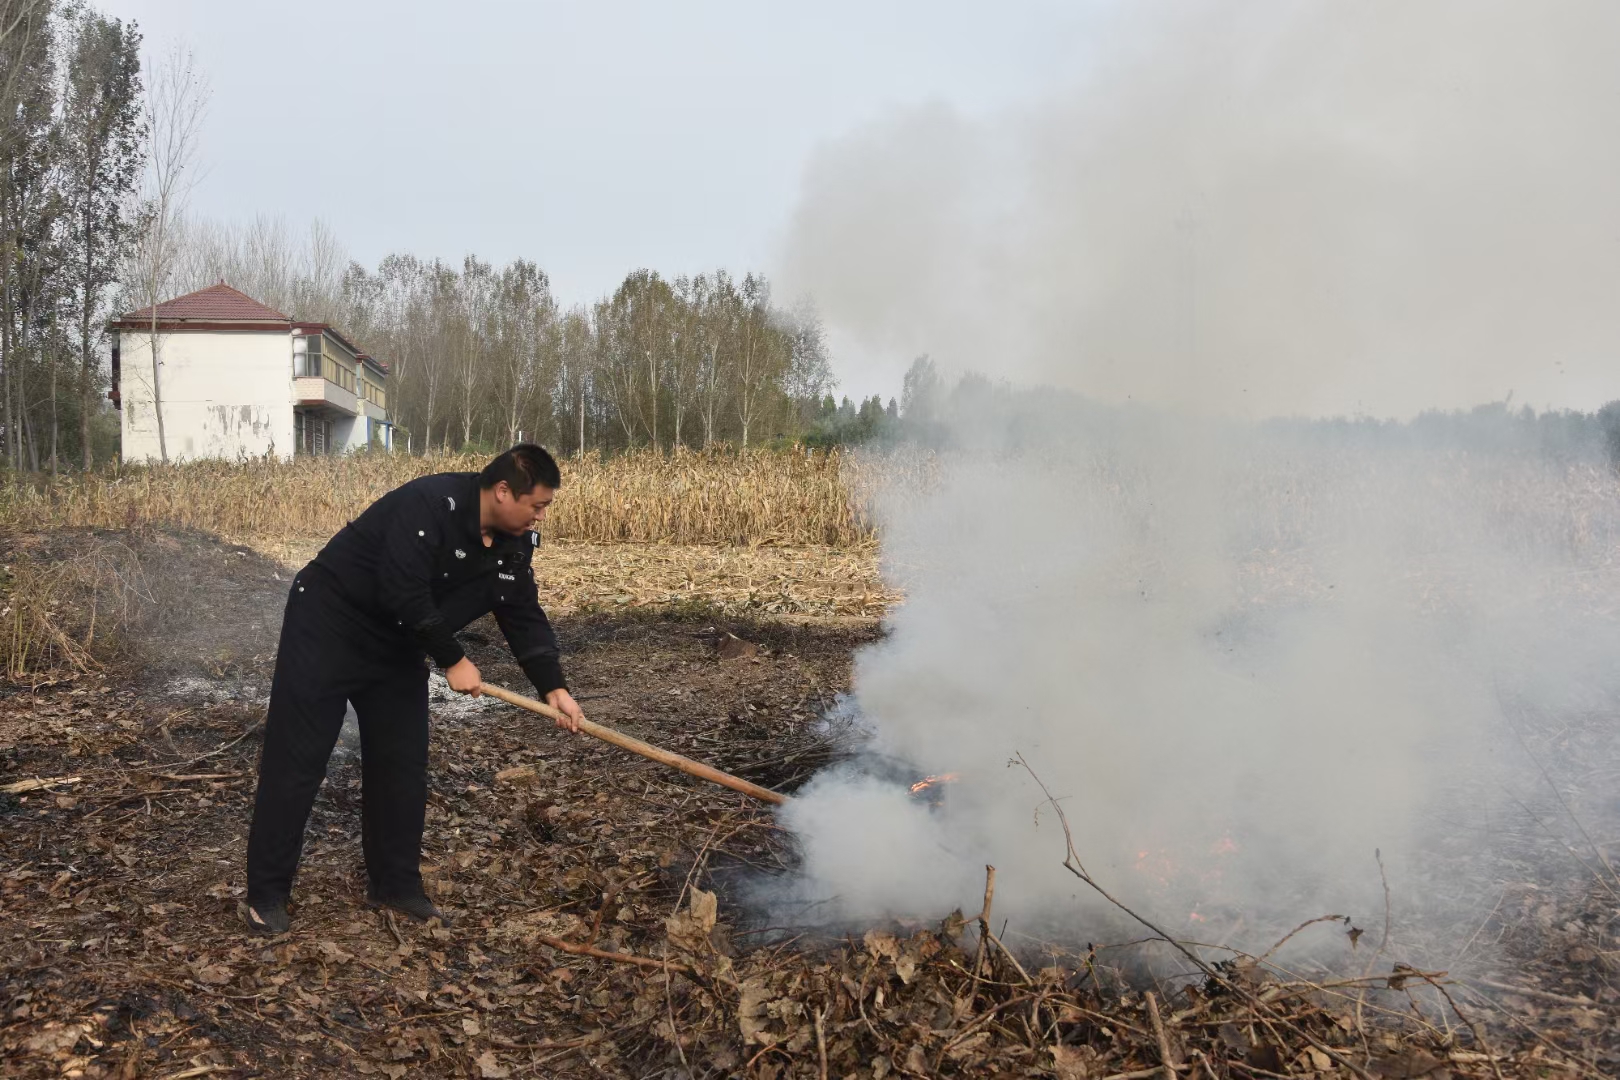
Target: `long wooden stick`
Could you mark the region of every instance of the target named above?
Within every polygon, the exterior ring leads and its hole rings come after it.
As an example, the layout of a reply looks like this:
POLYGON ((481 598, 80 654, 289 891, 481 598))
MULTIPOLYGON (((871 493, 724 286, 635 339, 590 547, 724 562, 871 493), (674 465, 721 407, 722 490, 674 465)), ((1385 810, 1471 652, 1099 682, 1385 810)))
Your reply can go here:
MULTIPOLYGON (((789 801, 789 797, 680 755, 657 747, 611 728, 583 719, 578 726, 581 732, 690 775, 704 779, 774 805, 781 805, 789 801)), ((565 719, 561 712, 544 703, 500 687, 485 683, 480 687, 482 693, 556 721, 565 719)))

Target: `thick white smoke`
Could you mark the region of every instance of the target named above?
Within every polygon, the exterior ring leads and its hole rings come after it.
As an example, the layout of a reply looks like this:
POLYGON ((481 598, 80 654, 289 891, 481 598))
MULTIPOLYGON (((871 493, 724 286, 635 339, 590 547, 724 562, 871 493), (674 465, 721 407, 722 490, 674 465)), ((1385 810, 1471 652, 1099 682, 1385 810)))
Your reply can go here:
POLYGON ((1604 464, 1556 463, 1514 447, 1467 451, 1404 429, 1253 428, 1191 423, 1139 411, 1072 431, 1032 435, 1043 420, 1024 414, 1017 423, 1020 451, 954 450, 931 491, 899 483, 882 495, 886 573, 908 591, 884 641, 860 655, 853 699, 874 740, 861 761, 819 776, 785 812, 806 853, 799 893, 832 917, 931 916, 974 905, 986 862, 999 867, 998 910, 1016 919, 1086 926, 1062 863, 1063 835, 1027 773, 1006 763, 1021 754, 1064 802, 1080 852, 1101 881, 1175 925, 1241 911, 1255 928, 1337 910, 1376 925, 1383 909, 1376 850, 1390 867, 1404 911, 1430 905, 1448 845, 1486 852, 1502 815, 1520 816, 1512 800, 1541 782, 1528 772, 1518 744, 1524 704, 1551 715, 1615 695, 1620 633, 1594 600, 1619 586, 1617 480, 1604 464), (958 772, 936 807, 908 795, 904 779, 958 772), (915 771, 874 772, 870 762, 888 758, 915 771))
POLYGON ((1093 45, 1068 92, 988 120, 931 107, 899 115, 826 148, 810 169, 785 250, 789 284, 812 292, 836 335, 873 355, 932 353, 945 367, 1070 388, 1115 410, 1050 400, 993 417, 946 454, 934 487, 901 482, 881 498, 886 573, 907 590, 885 641, 860 655, 853 704, 874 735, 870 756, 817 778, 784 815, 805 845, 799 896, 834 916, 935 915, 976 905, 985 862, 999 866, 998 910, 1017 918, 1071 920, 1088 912, 1061 866, 1063 839, 1028 775, 1005 762, 1021 753, 1064 801, 1081 853, 1100 879, 1174 923, 1212 910, 1295 920, 1336 908, 1376 924, 1384 903, 1373 851, 1382 849, 1399 904, 1430 907, 1456 853, 1488 851, 1525 787, 1524 722, 1615 698, 1618 636, 1600 597, 1620 587, 1616 478, 1597 459, 1570 465, 1513 440, 1467 446, 1429 428, 1254 425, 1272 415, 1407 414, 1504 398, 1591 408, 1620 395, 1620 141, 1612 137, 1620 104, 1620 7, 1604 0, 1367 0, 1320 2, 1097 4, 1093 45), (960 772, 936 808, 909 797, 898 777, 960 772))
POLYGON ((890 383, 910 358, 925 351, 947 366, 1066 386, 1103 400, 1149 402, 1230 415, 1369 413, 1389 416, 1500 399, 1583 409, 1620 396, 1620 140, 1615 139, 1620 7, 1609 0, 1322 0, 1188 0, 1147 3, 1090 3, 1090 31, 1071 86, 1021 108, 976 118, 937 104, 899 113, 824 147, 806 171, 801 200, 786 233, 780 277, 789 290, 813 293, 844 355, 887 362, 890 383))

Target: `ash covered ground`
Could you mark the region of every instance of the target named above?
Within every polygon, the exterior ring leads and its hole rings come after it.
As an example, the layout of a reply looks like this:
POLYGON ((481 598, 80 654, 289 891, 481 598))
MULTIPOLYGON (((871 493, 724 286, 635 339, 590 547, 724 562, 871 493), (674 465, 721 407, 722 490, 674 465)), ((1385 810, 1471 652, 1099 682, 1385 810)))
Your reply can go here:
MULTIPOLYGON (((1162 943, 1116 948, 1142 931, 1122 921, 1034 939, 989 919, 1005 951, 961 918, 827 927, 809 909, 785 927, 748 899, 796 866, 795 845, 767 808, 494 703, 435 700, 425 869, 430 888, 456 918, 451 927, 419 927, 364 910, 357 757, 336 755, 310 825, 290 936, 268 942, 246 936, 240 917, 242 858, 263 709, 288 571, 284 565, 199 534, 59 534, 12 541, 63 560, 108 543, 129 551, 149 613, 116 660, 98 673, 43 687, 10 687, 0 701, 0 781, 77 776, 78 782, 0 798, 1 1049, 7 1076, 871 1076, 1146 1076, 1168 1064, 1183 1075, 1610 1075, 1620 1068, 1620 994, 1614 986, 1620 881, 1604 863, 1614 833, 1564 859, 1514 860, 1556 842, 1529 809, 1487 873, 1500 887, 1482 905, 1463 952, 1490 956, 1462 981, 1439 976, 1441 956, 1380 943, 1383 927, 1315 926, 1342 938, 1362 930, 1350 971, 1280 971, 1237 953, 1206 949, 1213 977, 1162 943)), ((873 620, 713 621, 689 603, 675 612, 569 615, 558 620, 572 682, 591 718, 786 792, 852 748, 824 720, 848 685, 854 652, 881 635, 873 620), (725 660, 715 642, 729 631, 756 647, 725 660)), ((489 681, 525 689, 494 625, 478 623, 463 638, 489 681)), ((1593 716, 1550 733, 1594 762, 1612 761, 1613 718, 1593 716)), ((1603 799, 1600 766, 1571 794, 1586 811, 1603 799)), ((1410 897, 1398 897, 1397 922, 1420 922, 1410 897)))

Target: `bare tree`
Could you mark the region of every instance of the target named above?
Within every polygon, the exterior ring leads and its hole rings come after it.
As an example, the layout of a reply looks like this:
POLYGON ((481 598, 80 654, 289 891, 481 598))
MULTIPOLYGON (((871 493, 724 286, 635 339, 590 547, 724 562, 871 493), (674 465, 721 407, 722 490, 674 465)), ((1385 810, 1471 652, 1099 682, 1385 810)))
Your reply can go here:
POLYGON ((779 389, 782 375, 787 366, 787 351, 782 336, 773 328, 769 303, 769 287, 764 278, 751 274, 746 277, 736 295, 740 305, 732 325, 735 336, 735 357, 733 375, 734 403, 741 429, 741 443, 744 448, 748 446, 751 428, 758 419, 771 391, 779 389))
POLYGON ((161 460, 168 461, 161 387, 161 337, 157 310, 174 274, 177 259, 180 221, 186 200, 196 179, 194 166, 209 93, 205 78, 197 71, 191 53, 175 47, 154 64, 145 103, 144 118, 148 141, 146 206, 147 224, 136 253, 139 286, 150 318, 151 387, 161 460))
POLYGON ((40 465, 28 389, 29 360, 44 360, 46 342, 40 328, 54 310, 60 203, 59 142, 55 129, 56 51, 49 6, 32 10, 0 46, 0 158, 6 166, 0 173, 0 368, 4 375, 6 453, 13 467, 21 467, 25 450, 30 469, 40 465))
POLYGON ((572 418, 576 427, 575 455, 583 457, 586 447, 587 396, 590 392, 594 357, 596 349, 595 334, 587 308, 575 307, 563 317, 558 328, 560 412, 572 418))
POLYGON ((486 359, 494 315, 496 280, 492 265, 469 255, 465 260, 459 284, 460 317, 454 322, 456 347, 453 353, 462 403, 462 447, 472 442, 472 425, 484 391, 484 374, 488 366, 486 359))
POLYGON ((490 324, 493 339, 487 345, 494 378, 489 392, 500 410, 499 418, 506 431, 506 445, 514 443, 534 391, 538 375, 541 338, 546 320, 541 310, 550 305, 548 280, 536 265, 519 259, 496 276, 490 324))
POLYGON ((698 392, 705 340, 703 314, 710 283, 706 276, 700 275, 692 278, 680 277, 675 281, 669 360, 666 366, 666 378, 673 424, 673 446, 683 446, 684 419, 698 392))
POLYGON ((622 288, 613 298, 599 301, 594 310, 597 352, 595 367, 598 390, 602 392, 604 404, 612 411, 624 433, 625 445, 634 445, 637 427, 637 405, 642 367, 635 352, 629 305, 622 288))
POLYGON ((71 291, 70 310, 76 315, 79 359, 79 433, 83 468, 92 468, 91 421, 100 401, 96 347, 107 295, 128 255, 137 217, 132 197, 143 169, 145 149, 141 121, 139 55, 140 35, 133 26, 86 11, 73 24, 63 88, 60 128, 63 160, 67 258, 64 270, 71 291))

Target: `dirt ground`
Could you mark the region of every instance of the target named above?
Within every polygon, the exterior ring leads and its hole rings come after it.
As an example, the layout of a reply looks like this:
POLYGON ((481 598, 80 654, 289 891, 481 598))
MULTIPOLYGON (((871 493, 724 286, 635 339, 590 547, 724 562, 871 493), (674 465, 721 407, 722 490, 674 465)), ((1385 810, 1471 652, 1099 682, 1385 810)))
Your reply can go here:
MULTIPOLYGON (((794 850, 766 807, 583 737, 570 738, 512 707, 435 691, 424 875, 452 925, 422 927, 366 911, 359 846, 359 757, 340 746, 314 810, 293 907, 294 931, 273 941, 248 937, 241 919, 243 849, 287 565, 250 550, 189 533, 95 538, 129 546, 136 586, 154 611, 105 671, 44 687, 9 687, 0 698, 0 783, 64 777, 46 788, 0 797, 0 1072, 16 1077, 651 1076, 1031 1076, 1144 1080, 1150 1077, 1613 1075, 1620 1066, 1620 996, 1608 985, 1620 904, 1588 882, 1548 890, 1492 932, 1521 932, 1526 950, 1562 950, 1538 984, 1463 988, 1432 972, 1386 970, 1331 986, 1283 980, 1241 956, 1155 992, 1113 977, 1096 948, 1045 967, 1007 952, 964 920, 855 929, 842 938, 766 926, 736 902, 736 879, 788 870, 794 850), (1460 999, 1443 1019, 1427 1007, 1448 993, 1460 999)), ((587 605, 557 618, 572 686, 591 718, 785 792, 845 748, 824 717, 849 681, 853 651, 881 635, 875 618, 736 616, 697 597, 660 605, 587 605)), ((462 635, 488 681, 529 689, 487 619, 462 635)))

